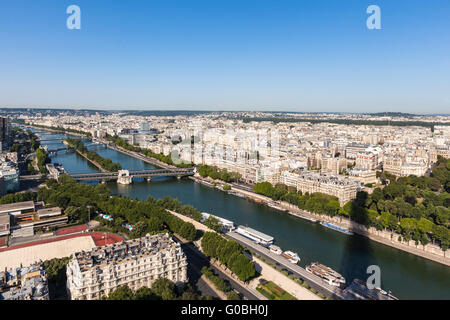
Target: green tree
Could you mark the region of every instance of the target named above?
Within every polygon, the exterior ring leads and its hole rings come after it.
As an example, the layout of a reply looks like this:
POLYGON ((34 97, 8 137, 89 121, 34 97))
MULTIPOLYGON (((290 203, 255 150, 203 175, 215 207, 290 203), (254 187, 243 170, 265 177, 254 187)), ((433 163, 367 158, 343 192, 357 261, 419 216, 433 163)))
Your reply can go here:
POLYGON ((205 221, 205 225, 209 228, 217 232, 218 232, 222 229, 222 225, 218 219, 212 216, 209 216, 205 221))
POLYGON ((126 285, 123 285, 117 288, 107 296, 103 296, 102 299, 105 300, 134 300, 134 294, 130 288, 126 285))
POLYGON ((156 295, 161 297, 164 300, 175 300, 177 296, 176 291, 176 289, 174 283, 168 279, 164 278, 158 278, 152 285, 152 290, 156 295))
POLYGON ((227 296, 227 300, 241 300, 240 296, 234 291, 230 291, 227 296))

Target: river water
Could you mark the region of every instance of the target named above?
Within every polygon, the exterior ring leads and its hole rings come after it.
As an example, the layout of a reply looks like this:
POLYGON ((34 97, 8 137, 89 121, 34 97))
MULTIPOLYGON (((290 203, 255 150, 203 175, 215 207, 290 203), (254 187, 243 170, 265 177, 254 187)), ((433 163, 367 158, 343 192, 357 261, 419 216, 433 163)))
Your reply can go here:
MULTIPOLYGON (((366 280, 369 275, 366 272, 368 265, 379 265, 381 272, 381 288, 389 290, 400 299, 450 299, 450 268, 446 266, 378 243, 358 235, 348 236, 302 219, 278 211, 194 182, 189 179, 155 178, 151 182, 141 179, 126 186, 111 182, 107 183, 112 193, 139 199, 145 199, 150 195, 155 198, 161 198, 168 195, 178 199, 184 204, 190 204, 202 211, 210 213, 231 220, 237 225, 246 225, 274 237, 275 243, 283 249, 297 252, 301 258, 300 265, 304 267, 311 262, 317 261, 326 265, 341 273, 349 283, 355 278, 366 280)), ((89 150, 93 150, 115 162, 120 162, 124 169, 135 170, 155 167, 142 161, 96 144, 92 144, 89 140, 83 139, 89 150)), ((51 156, 52 162, 61 163, 69 173, 94 172, 98 170, 76 153, 62 151, 51 156)), ((63 137, 63 134, 39 133, 46 139, 63 137)), ((62 144, 48 143, 49 150, 60 148, 62 144)))

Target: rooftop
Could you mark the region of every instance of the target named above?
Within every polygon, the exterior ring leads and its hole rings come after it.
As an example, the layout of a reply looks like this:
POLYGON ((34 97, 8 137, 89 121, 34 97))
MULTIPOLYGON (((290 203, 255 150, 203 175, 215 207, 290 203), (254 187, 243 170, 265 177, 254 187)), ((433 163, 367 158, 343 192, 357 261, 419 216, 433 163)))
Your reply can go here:
POLYGON ((6 213, 17 211, 29 209, 35 209, 35 205, 33 201, 26 201, 24 202, 19 202, 8 204, 0 205, 0 213, 1 213, 8 212, 6 213))
POLYGON ((39 262, 30 266, 26 267, 11 269, 5 272, 4 271, 0 272, 0 300, 44 300, 48 299, 48 290, 46 273, 40 261, 39 262))
POLYGON ((241 226, 237 227, 241 229, 242 229, 262 239, 266 241, 273 241, 274 239, 274 238, 270 236, 256 230, 249 227, 241 226))
POLYGON ((161 252, 165 252, 170 250, 180 248, 179 244, 172 240, 168 233, 150 236, 148 233, 145 237, 130 240, 101 247, 96 247, 89 251, 85 251, 74 253, 73 256, 77 261, 82 272, 97 266, 105 265, 111 261, 118 262, 139 256, 153 255, 161 252))

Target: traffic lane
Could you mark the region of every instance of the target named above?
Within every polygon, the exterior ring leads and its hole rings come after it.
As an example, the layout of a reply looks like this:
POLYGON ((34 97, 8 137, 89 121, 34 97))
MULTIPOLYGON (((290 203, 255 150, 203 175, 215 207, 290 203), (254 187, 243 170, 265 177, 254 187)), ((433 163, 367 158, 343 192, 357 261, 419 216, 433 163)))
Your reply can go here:
POLYGON ((309 273, 296 264, 294 265, 288 261, 283 261, 278 255, 276 258, 272 257, 268 251, 266 252, 262 251, 259 245, 233 232, 228 232, 226 235, 235 240, 239 242, 243 246, 255 251, 262 256, 278 266, 282 266, 283 267, 294 274, 294 276, 306 281, 310 287, 320 292, 328 297, 336 299, 344 299, 343 294, 339 292, 339 289, 329 286, 318 277, 314 278, 315 276, 309 273))
POLYGON ((210 264, 209 260, 196 248, 192 247, 192 245, 188 244, 184 244, 183 249, 186 254, 190 253, 205 263, 215 271, 217 275, 224 279, 228 280, 231 288, 234 289, 240 293, 248 300, 259 300, 258 298, 238 283, 233 279, 216 267, 210 264))
POLYGON ((200 269, 204 266, 209 266, 209 261, 201 259, 198 255, 193 254, 190 250, 186 250, 186 244, 174 235, 173 234, 174 239, 180 244, 186 256, 188 265, 187 271, 188 275, 189 282, 193 285, 194 289, 198 292, 203 296, 210 296, 214 299, 221 299, 215 291, 207 284, 205 280, 201 278, 202 274, 200 269))
POLYGON ((189 281, 192 285, 195 290, 200 293, 202 297, 209 296, 216 300, 216 299, 220 300, 220 298, 216 292, 207 284, 205 280, 201 278, 202 274, 200 270, 205 264, 197 259, 192 257, 192 253, 191 255, 186 254, 188 263, 188 267, 187 272, 189 281))

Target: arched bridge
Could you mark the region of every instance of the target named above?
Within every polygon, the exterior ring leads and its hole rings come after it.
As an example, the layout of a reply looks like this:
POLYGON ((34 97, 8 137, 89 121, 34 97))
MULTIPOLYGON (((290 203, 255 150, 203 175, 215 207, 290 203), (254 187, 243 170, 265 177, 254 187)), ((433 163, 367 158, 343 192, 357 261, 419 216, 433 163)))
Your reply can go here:
POLYGON ((187 169, 158 169, 136 170, 133 171, 129 170, 121 170, 117 172, 98 172, 92 173, 68 174, 73 178, 78 181, 82 181, 99 180, 103 181, 110 180, 117 180, 118 183, 127 184, 132 183, 132 178, 145 178, 150 179, 154 177, 167 176, 173 176, 179 178, 186 176, 194 175, 194 171, 192 167, 187 169))

